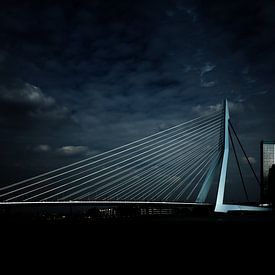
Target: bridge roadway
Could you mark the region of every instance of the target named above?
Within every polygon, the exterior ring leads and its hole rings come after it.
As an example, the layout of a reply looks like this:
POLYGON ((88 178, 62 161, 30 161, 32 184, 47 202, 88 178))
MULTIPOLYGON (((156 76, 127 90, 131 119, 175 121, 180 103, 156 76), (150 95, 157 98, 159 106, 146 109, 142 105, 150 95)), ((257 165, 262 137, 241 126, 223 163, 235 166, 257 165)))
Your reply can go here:
MULTIPOLYGON (((72 205, 79 206, 96 206, 100 207, 111 206, 113 207, 118 206, 133 206, 156 207, 164 207, 177 208, 185 207, 208 208, 214 208, 216 204, 209 203, 193 202, 187 203, 189 202, 176 202, 154 201, 128 201, 110 200, 98 201, 94 200, 88 201, 74 201, 28 201, 0 202, 0 206, 25 206, 29 205, 38 206, 68 206, 72 205)), ((251 211, 256 210, 252 208, 260 208, 264 210, 272 210, 267 206, 261 206, 256 203, 251 203, 249 206, 246 202, 242 205, 241 203, 237 205, 235 204, 224 204, 224 206, 228 206, 232 211, 237 210, 244 210, 251 211)))
POLYGON ((185 224, 189 225, 202 223, 203 224, 244 224, 246 223, 275 225, 275 217, 272 212, 238 211, 233 211, 236 213, 214 213, 215 205, 208 203, 191 203, 169 202, 130 201, 61 201, 57 202, 51 201, 49 202, 0 202, 0 218, 3 224, 16 223, 30 223, 34 222, 49 223, 67 223, 71 222, 89 224, 125 224, 126 222, 131 224, 154 223, 181 224, 185 224), (97 207, 100 212, 94 211, 97 207))
POLYGON ((129 206, 135 206, 158 207, 213 207, 214 209, 214 205, 209 203, 197 203, 175 202, 164 202, 158 201, 160 202, 142 201, 119 201, 112 200, 108 201, 40 201, 30 202, 32 201, 26 202, 0 202, 0 206, 6 206, 10 205, 19 206, 30 205, 45 206, 49 205, 54 206, 62 205, 66 206, 70 205, 83 206, 124 206, 122 205, 129 206))
POLYGON ((194 203, 172 202, 161 202, 139 201, 119 201, 112 200, 108 201, 50 201, 28 202, 0 202, 0 210, 10 210, 14 209, 20 212, 24 211, 38 212, 42 210, 49 213, 53 212, 64 212, 64 209, 70 209, 70 211, 80 209, 85 212, 90 208, 107 209, 112 209, 112 211, 116 209, 124 209, 142 211, 152 211, 156 212, 165 210, 170 213, 181 212, 183 211, 189 213, 214 213, 215 205, 208 203, 194 203))
MULTIPOLYGON (((0 202, 0 207, 26 207, 28 208, 32 206, 43 207, 47 208, 53 206, 60 207, 96 207, 101 208, 110 207, 114 208, 118 207, 147 208, 157 208, 161 209, 165 208, 170 209, 183 209, 196 210, 201 211, 214 212, 215 208, 215 204, 207 203, 202 203, 194 202, 190 203, 186 202, 164 202, 158 201, 154 202, 150 201, 124 201, 114 200, 96 201, 93 200, 89 201, 38 201, 30 202, 32 201, 24 202, 0 202)), ((261 206, 256 203, 248 205, 247 204, 222 204, 223 210, 218 212, 233 212, 237 211, 244 212, 253 212, 258 211, 263 212, 273 210, 267 206, 261 206)))

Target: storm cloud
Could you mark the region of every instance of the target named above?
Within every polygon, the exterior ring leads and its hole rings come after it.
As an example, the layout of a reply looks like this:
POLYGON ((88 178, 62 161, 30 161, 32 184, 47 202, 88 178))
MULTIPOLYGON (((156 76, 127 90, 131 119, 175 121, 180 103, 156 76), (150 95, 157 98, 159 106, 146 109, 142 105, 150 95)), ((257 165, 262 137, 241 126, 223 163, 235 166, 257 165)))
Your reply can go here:
POLYGON ((0 136, 3 157, 0 162, 0 167, 4 170, 3 184, 12 183, 18 177, 24 177, 44 171, 123 144, 156 132, 178 123, 221 108, 223 99, 229 98, 232 120, 251 158, 259 171, 259 143, 261 139, 272 139, 275 134, 273 126, 275 99, 273 90, 275 78, 274 66, 275 56, 273 47, 275 40, 274 2, 270 0, 258 1, 179 0, 103 1, 50 0, 32 1, 9 0, 1 2, 0 17, 0 136))

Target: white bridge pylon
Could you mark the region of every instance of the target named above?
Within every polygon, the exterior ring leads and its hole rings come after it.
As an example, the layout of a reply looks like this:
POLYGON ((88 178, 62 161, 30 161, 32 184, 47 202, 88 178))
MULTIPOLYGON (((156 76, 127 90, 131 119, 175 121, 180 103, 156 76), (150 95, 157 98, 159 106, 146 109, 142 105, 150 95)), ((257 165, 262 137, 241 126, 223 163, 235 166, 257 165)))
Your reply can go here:
POLYGON ((225 213, 231 211, 270 211, 271 209, 269 208, 257 206, 240 205, 234 204, 228 204, 224 203, 225 186, 226 182, 227 169, 228 165, 229 149, 229 119, 230 119, 228 102, 229 101, 225 100, 224 105, 224 142, 223 155, 221 160, 222 162, 219 180, 217 196, 215 208, 215 212, 223 212, 225 213))

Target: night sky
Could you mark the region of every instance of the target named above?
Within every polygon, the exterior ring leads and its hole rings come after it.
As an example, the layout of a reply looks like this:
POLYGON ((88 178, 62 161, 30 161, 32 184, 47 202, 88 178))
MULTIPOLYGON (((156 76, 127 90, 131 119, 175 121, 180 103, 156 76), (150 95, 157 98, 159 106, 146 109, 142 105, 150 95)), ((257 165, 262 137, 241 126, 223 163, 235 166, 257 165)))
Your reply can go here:
MULTIPOLYGON (((96 0, 82 1, 70 0, 58 1, 42 0, 38 1, 4 0, 0 4, 0 103, 1 185, 5 185, 73 162, 157 132, 170 126, 219 109, 225 97, 230 100, 230 109, 232 121, 255 168, 259 172, 260 141, 264 139, 275 140, 275 96, 274 92, 275 74, 275 2, 271 0, 246 0, 230 1, 208 0, 138 0, 96 0)), ((258 188, 251 184, 250 193, 253 198, 257 198, 258 188)))

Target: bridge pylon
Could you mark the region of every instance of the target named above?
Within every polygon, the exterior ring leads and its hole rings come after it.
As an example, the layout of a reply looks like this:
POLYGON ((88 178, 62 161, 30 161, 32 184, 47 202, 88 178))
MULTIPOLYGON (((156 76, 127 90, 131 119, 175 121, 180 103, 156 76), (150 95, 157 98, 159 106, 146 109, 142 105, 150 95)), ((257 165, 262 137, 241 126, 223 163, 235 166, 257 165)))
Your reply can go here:
POLYGON ((224 203, 225 186, 226 180, 229 152, 229 121, 230 117, 229 110, 229 105, 227 99, 224 102, 224 124, 223 149, 222 164, 220 173, 216 203, 215 208, 215 212, 221 212, 225 213, 231 211, 271 211, 269 210, 271 209, 262 207, 254 206, 240 205, 228 204, 224 203))

